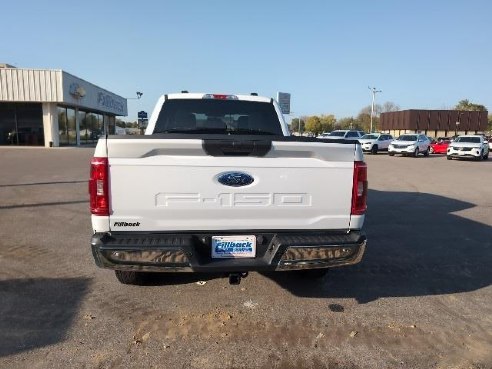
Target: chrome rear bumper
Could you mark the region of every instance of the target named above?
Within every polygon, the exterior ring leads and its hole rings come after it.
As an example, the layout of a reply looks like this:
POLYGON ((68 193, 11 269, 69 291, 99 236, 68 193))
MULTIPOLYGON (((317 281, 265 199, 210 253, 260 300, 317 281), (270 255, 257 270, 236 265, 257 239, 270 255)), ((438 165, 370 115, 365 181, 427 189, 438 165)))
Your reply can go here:
MULTIPOLYGON (((140 233, 94 234, 91 241, 92 252, 96 263, 99 267, 120 270, 159 272, 223 272, 278 271, 323 268, 355 264, 361 261, 366 247, 367 240, 365 234, 359 231, 343 232, 304 231, 290 232, 281 232, 247 231, 242 233, 256 236, 257 243, 256 256, 252 258, 222 259, 213 259, 211 255, 211 233, 193 233, 179 234, 157 233, 140 233)), ((213 235, 221 234, 227 235, 223 232, 214 232, 213 235)), ((237 235, 238 231, 231 234, 237 235)))

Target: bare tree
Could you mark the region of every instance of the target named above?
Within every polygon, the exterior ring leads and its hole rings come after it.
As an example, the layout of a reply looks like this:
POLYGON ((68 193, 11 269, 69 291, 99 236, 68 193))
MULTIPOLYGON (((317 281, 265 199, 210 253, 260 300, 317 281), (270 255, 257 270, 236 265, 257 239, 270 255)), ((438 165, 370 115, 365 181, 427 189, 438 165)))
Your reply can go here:
MULTIPOLYGON (((360 110, 359 115, 362 114, 368 114, 370 117, 371 111, 371 105, 368 105, 360 110)), ((375 116, 379 116, 382 111, 382 106, 379 104, 375 104, 374 107, 374 114, 375 116)))
POLYGON ((400 110, 400 106, 390 101, 388 101, 384 103, 382 107, 382 112, 392 112, 400 110))

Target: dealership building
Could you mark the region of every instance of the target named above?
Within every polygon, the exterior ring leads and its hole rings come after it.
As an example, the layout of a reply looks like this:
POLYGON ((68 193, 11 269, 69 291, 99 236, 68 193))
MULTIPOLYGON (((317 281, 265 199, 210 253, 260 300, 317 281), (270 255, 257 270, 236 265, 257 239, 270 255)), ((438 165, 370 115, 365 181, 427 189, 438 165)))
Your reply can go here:
POLYGON ((7 64, 0 64, 0 145, 20 145, 53 147, 62 146, 77 146, 95 143, 100 136, 106 133, 114 134, 116 116, 127 116, 127 99, 61 70, 16 68, 7 64))
POLYGON ((487 131, 488 115, 488 111, 468 111, 446 110, 413 110, 409 110, 381 113, 380 118, 380 130, 398 136, 404 133, 415 133, 420 132, 432 137, 446 137, 453 136, 457 134, 475 134, 487 131))

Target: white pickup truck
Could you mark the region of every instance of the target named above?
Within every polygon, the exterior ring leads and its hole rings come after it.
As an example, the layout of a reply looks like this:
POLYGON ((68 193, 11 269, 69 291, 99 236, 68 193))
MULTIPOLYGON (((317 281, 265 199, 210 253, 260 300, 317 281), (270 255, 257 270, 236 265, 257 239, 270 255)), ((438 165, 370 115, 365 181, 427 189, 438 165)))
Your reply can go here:
POLYGON ((93 234, 91 241, 93 255, 98 266, 115 270, 118 281, 128 284, 140 284, 147 272, 218 272, 227 274, 231 283, 237 283, 250 271, 273 271, 306 270, 314 275, 334 266, 354 264, 360 261, 365 249, 366 237, 362 230, 366 209, 367 187, 367 169, 359 142, 347 140, 324 140, 291 136, 277 103, 274 99, 250 95, 231 95, 180 93, 162 96, 157 103, 144 136, 107 136, 99 140, 92 160, 89 187, 93 234))

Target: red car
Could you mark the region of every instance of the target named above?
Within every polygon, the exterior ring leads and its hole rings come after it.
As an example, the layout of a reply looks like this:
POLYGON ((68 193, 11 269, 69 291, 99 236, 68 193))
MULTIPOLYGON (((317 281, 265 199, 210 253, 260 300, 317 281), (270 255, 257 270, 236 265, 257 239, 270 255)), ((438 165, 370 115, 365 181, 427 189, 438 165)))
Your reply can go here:
POLYGON ((430 154, 445 154, 447 153, 447 149, 451 141, 449 138, 438 138, 438 140, 437 141, 433 140, 430 145, 430 154))

